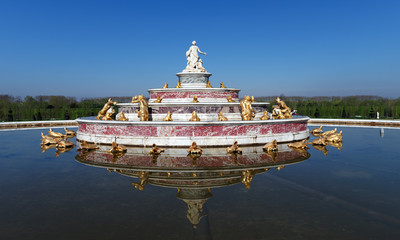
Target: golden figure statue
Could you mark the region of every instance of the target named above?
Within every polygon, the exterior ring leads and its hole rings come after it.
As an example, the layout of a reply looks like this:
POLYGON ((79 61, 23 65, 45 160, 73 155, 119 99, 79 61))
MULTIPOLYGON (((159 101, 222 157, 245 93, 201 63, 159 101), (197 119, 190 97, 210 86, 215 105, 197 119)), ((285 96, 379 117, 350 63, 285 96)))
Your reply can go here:
POLYGON ((206 87, 207 88, 212 88, 210 81, 208 81, 206 87))
POLYGON ((281 109, 280 109, 276 107, 275 107, 272 112, 272 118, 275 119, 283 119, 285 118, 283 114, 282 113, 281 109))
POLYGON ((75 146, 73 142, 65 140, 63 141, 59 141, 56 146, 58 148, 71 148, 75 146))
POLYGON ((76 135, 76 132, 72 130, 70 130, 66 128, 64 128, 66 134, 65 135, 69 137, 72 137, 76 135))
POLYGON ((260 120, 268 120, 270 118, 267 110, 265 110, 262 117, 260 117, 260 120))
POLYGON ((188 120, 191 121, 200 121, 200 119, 197 115, 197 113, 198 112, 194 111, 192 113, 192 117, 188 120))
POLYGON ((250 189, 252 180, 255 175, 255 174, 254 170, 243 170, 241 173, 241 183, 248 189, 250 189))
POLYGON ((263 148, 264 151, 268 152, 272 152, 280 150, 278 148, 277 140, 275 140, 277 139, 273 140, 273 142, 269 143, 266 144, 263 148))
POLYGON ((117 120, 120 121, 129 121, 129 120, 125 115, 123 111, 118 115, 117 120))
POLYGON ((292 144, 288 144, 288 145, 290 148, 299 149, 307 149, 309 148, 307 144, 308 144, 306 138, 305 140, 291 143, 292 144))
POLYGON ((117 144, 116 142, 116 138, 112 143, 112 148, 107 152, 112 153, 117 153, 126 152, 127 150, 127 149, 124 145, 120 144, 117 144))
POLYGON ((194 95, 193 97, 193 101, 192 102, 194 103, 198 103, 199 102, 197 98, 197 95, 194 95))
POLYGON ((180 80, 179 82, 178 80, 177 85, 175 88, 182 88, 180 80))
POLYGON ((228 102, 235 102, 230 95, 227 99, 228 102))
POLYGON ((149 120, 148 105, 148 104, 143 95, 139 95, 134 97, 133 97, 131 102, 134 103, 139 103, 139 112, 137 109, 136 111, 138 114, 139 119, 140 117, 140 121, 147 121, 149 120))
POLYGON ((137 189, 141 191, 145 189, 144 188, 148 181, 149 173, 149 172, 148 172, 143 171, 139 172, 138 176, 140 180, 140 182, 139 183, 133 182, 132 183, 133 186, 137 189))
POLYGON ((168 88, 168 85, 166 81, 163 87, 164 88, 168 88))
MULTIPOLYGON (((278 109, 280 109, 280 113, 276 113, 275 116, 277 116, 273 119, 283 119, 292 118, 292 113, 290 108, 288 107, 287 106, 285 102, 283 101, 278 97, 277 96, 276 100, 278 104, 277 110, 278 109)), ((274 116, 274 113, 273 114, 274 116)))
POLYGON ((254 96, 251 96, 251 102, 255 102, 255 100, 254 96))
POLYGON ((224 82, 220 83, 220 88, 226 88, 224 84, 224 82))
POLYGON ((152 148, 149 152, 149 154, 159 154, 165 151, 164 150, 163 148, 158 148, 155 143, 154 145, 153 143, 152 148))
POLYGON ((321 134, 323 133, 322 128, 322 124, 319 128, 315 128, 310 131, 310 133, 314 135, 321 134))
POLYGON ((320 138, 322 137, 314 139, 311 143, 313 145, 323 145, 323 146, 327 145, 326 140, 325 138, 320 138))
POLYGON ((159 96, 157 96, 157 99, 152 102, 155 103, 161 103, 162 102, 162 98, 159 96))
POLYGON ((99 112, 96 118, 97 120, 101 120, 106 114, 109 109, 110 109, 112 105, 116 105, 117 103, 118 102, 114 102, 113 103, 112 98, 109 98, 107 102, 99 112))
POLYGON ((65 138, 65 135, 61 133, 57 132, 55 132, 50 128, 48 132, 50 137, 57 138, 65 138))
POLYGON ((42 136, 41 143, 42 141, 41 145, 47 145, 56 144, 63 139, 61 138, 56 138, 49 135, 44 135, 42 132, 41 134, 41 138, 42 136))
POLYGON ((251 120, 254 118, 255 112, 251 105, 251 99, 249 96, 245 96, 243 100, 240 101, 241 111, 242 109, 241 116, 243 121, 246 121, 251 120))
POLYGON ((113 115, 114 117, 115 111, 112 107, 106 112, 105 116, 102 117, 102 120, 114 120, 113 115))
POLYGON ((231 147, 227 147, 227 153, 240 153, 238 154, 242 153, 242 149, 238 147, 238 143, 236 140, 231 147))
POLYGON ((218 121, 228 121, 228 118, 222 115, 224 114, 220 111, 218 114, 218 121))
POLYGON ((80 142, 80 147, 77 149, 82 150, 92 150, 100 148, 94 143, 93 144, 91 143, 87 143, 87 142, 83 140, 81 141, 80 142))
POLYGON ((325 137, 332 134, 336 134, 337 132, 337 128, 334 129, 329 131, 327 131, 321 134, 323 135, 321 136, 325 137))
POLYGON ((338 143, 338 142, 342 142, 342 131, 338 132, 340 133, 331 134, 326 136, 325 138, 327 142, 338 143))
POLYGON ((202 154, 203 151, 202 151, 201 147, 196 144, 196 142, 193 142, 191 146, 187 151, 189 154, 202 154))
POLYGON ((173 121, 172 118, 172 113, 171 115, 170 111, 168 111, 166 117, 162 119, 164 120, 162 121, 173 121))

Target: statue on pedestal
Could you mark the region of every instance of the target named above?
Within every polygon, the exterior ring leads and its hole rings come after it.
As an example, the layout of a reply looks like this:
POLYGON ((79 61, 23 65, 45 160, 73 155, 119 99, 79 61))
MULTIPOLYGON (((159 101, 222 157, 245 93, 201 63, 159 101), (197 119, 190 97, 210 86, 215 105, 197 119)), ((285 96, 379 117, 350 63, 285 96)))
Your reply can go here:
POLYGON ((206 70, 202 65, 203 62, 202 61, 199 57, 199 53, 206 55, 206 53, 205 52, 201 52, 199 48, 196 45, 196 41, 194 41, 193 40, 192 45, 186 53, 187 63, 187 68, 181 72, 206 72, 206 70))

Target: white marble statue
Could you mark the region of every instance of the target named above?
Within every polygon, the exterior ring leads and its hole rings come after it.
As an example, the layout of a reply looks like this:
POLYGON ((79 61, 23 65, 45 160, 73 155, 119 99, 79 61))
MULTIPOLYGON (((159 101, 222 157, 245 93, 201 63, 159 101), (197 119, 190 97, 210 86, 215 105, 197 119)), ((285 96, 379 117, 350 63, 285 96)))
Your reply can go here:
POLYGON ((206 53, 205 52, 201 52, 199 48, 196 45, 196 41, 194 41, 193 40, 192 45, 186 53, 187 61, 187 66, 185 70, 182 71, 185 72, 206 72, 206 71, 202 65, 203 62, 202 61, 199 57, 199 53, 206 55, 206 53))

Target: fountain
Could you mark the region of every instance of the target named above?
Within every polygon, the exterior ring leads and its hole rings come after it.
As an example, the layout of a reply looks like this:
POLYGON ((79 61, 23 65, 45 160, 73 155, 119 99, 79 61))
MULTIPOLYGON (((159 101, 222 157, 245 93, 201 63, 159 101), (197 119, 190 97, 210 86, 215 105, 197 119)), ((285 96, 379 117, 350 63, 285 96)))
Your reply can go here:
POLYGON ((198 53, 203 54, 193 41, 192 45, 186 53, 187 61, 187 67, 181 72, 176 74, 179 79, 175 88, 169 88, 166 82, 162 88, 148 89, 150 97, 147 101, 143 95, 133 97, 131 103, 114 103, 110 98, 95 120, 94 117, 77 119, 79 129, 77 139, 93 143, 106 144, 110 145, 116 138, 118 143, 128 146, 150 146, 154 144, 164 147, 190 147, 194 141, 200 146, 217 147, 230 146, 236 141, 240 146, 262 145, 275 140, 279 143, 296 141, 308 138, 307 123, 310 118, 303 116, 291 116, 291 111, 282 100, 277 99, 278 107, 275 107, 272 114, 267 112, 269 103, 261 102, 255 102, 253 97, 245 96, 243 100, 239 100, 239 89, 226 87, 223 81, 218 88, 213 88, 209 79, 212 74, 206 71, 203 65, 203 61, 199 58, 198 53), (118 113, 114 120, 110 117, 114 111, 112 105, 118 106, 118 113))

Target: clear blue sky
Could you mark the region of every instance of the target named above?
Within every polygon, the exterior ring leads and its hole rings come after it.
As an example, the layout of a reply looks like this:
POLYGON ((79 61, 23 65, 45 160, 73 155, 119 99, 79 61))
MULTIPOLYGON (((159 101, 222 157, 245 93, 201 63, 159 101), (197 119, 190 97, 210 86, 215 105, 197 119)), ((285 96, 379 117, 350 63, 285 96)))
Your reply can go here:
POLYGON ((162 87, 165 81, 174 87, 178 79, 175 74, 186 67, 185 53, 195 39, 200 49, 209 55, 201 57, 207 70, 213 74, 211 80, 213 87, 224 81, 226 86, 242 89, 241 96, 248 94, 256 96, 278 95, 319 96, 373 95, 395 98, 400 97, 400 1, 396 0, 302 0, 294 1, 284 0, 246 1, 112 1, 34 0, 3 0, 0 4, 0 94, 8 94, 16 96, 59 95, 84 97, 130 96, 147 93, 147 89, 162 87))

